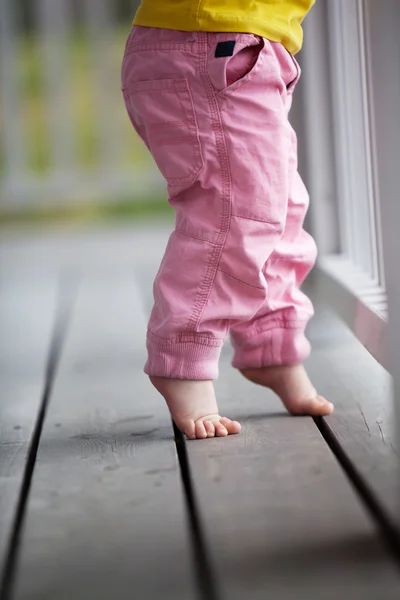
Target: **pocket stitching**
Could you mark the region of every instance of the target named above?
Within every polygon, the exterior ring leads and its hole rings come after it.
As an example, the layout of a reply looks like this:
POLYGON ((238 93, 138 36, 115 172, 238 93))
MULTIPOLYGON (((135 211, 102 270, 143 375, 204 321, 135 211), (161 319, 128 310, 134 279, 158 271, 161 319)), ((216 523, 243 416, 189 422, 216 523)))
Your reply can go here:
POLYGON ((176 79, 161 79, 138 81, 130 83, 125 89, 134 93, 148 93, 160 91, 173 93, 180 91, 186 91, 190 93, 190 88, 188 84, 188 80, 186 78, 176 79))
MULTIPOLYGON (((192 147, 195 163, 192 167, 188 169, 188 174, 183 177, 167 177, 163 174, 169 186, 171 187, 184 184, 192 184, 198 177, 204 166, 204 162, 199 131, 192 94, 187 79, 165 79, 161 80, 151 80, 138 82, 134 82, 122 89, 123 93, 127 96, 129 101, 131 94, 149 94, 163 91, 163 93, 175 93, 181 107, 185 120, 180 122, 185 123, 189 135, 192 140, 190 146, 192 147), (187 93, 189 111, 185 106, 180 95, 187 93)), ((172 123, 177 121, 168 121, 165 123, 172 123)))

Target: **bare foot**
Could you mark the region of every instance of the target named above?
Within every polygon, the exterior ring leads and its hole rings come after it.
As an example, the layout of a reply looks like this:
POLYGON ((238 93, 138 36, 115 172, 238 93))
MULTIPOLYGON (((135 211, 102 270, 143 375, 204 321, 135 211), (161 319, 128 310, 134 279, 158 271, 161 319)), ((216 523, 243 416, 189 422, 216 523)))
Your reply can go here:
POLYGON ((278 395, 289 412, 294 415, 326 416, 332 413, 334 409, 333 404, 317 393, 310 380, 302 364, 293 366, 281 366, 245 369, 241 371, 244 377, 255 383, 271 389, 278 395))
POLYGON ((173 420, 178 428, 190 439, 213 437, 220 437, 239 433, 242 427, 237 421, 233 421, 218 414, 218 408, 212 381, 205 381, 170 379, 161 377, 149 377, 152 383, 165 399, 173 420))

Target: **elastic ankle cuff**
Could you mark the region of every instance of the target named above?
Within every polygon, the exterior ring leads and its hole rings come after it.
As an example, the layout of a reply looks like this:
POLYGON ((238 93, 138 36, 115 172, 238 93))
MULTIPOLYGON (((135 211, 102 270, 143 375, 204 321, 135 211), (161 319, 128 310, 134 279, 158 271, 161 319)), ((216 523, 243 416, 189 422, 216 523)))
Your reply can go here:
POLYGON ((179 379, 200 380, 214 380, 218 378, 218 363, 223 341, 194 334, 181 334, 178 338, 165 340, 148 333, 147 340, 148 359, 144 370, 147 375, 179 379))
POLYGON ((305 336, 304 328, 294 329, 283 327, 266 331, 240 342, 236 339, 232 339, 235 353, 232 364, 236 369, 257 368, 269 366, 292 365, 301 363, 309 356, 311 349, 310 343, 305 336))

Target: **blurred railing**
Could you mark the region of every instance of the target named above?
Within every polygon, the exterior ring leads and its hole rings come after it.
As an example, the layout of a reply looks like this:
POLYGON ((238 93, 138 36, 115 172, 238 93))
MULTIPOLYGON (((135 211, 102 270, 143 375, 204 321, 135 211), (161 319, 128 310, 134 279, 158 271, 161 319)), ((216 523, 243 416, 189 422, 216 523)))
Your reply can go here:
POLYGON ((120 66, 125 42, 137 2, 129 0, 125 4, 124 18, 117 19, 116 0, 17 0, 0 0, 0 209, 5 210, 33 204, 61 203, 95 199, 134 198, 151 194, 158 189, 160 182, 149 157, 136 137, 126 115, 120 91, 120 66), (22 21, 24 6, 30 13, 29 27, 22 21))
POLYGON ((391 57, 398 56, 398 42, 390 26, 400 15, 400 4, 395 0, 381 0, 377 10, 375 0, 318 0, 305 23, 305 41, 302 53, 303 79, 301 86, 302 114, 302 149, 306 156, 306 177, 312 200, 310 212, 311 227, 320 251, 320 270, 325 276, 323 290, 325 296, 377 360, 388 368, 390 364, 387 339, 388 296, 388 276, 392 267, 384 251, 390 224, 385 218, 387 205, 396 205, 397 167, 392 168, 390 176, 387 168, 395 156, 400 165, 400 142, 392 134, 390 147, 382 142, 383 122, 389 118, 394 132, 399 122, 398 86, 400 78, 393 74, 391 57), (378 66, 376 58, 382 56, 382 64, 378 66), (388 98, 387 89, 393 90, 388 98))
POLYGON ((368 350, 393 375, 398 425, 398 440, 400 440, 400 272, 399 268, 400 248, 399 224, 400 220, 399 186, 400 158, 400 39, 399 35, 400 0, 318 0, 305 23, 305 44, 302 52, 303 78, 300 90, 301 136, 306 179, 311 195, 310 224, 320 250, 319 276, 321 295, 341 316, 368 350))

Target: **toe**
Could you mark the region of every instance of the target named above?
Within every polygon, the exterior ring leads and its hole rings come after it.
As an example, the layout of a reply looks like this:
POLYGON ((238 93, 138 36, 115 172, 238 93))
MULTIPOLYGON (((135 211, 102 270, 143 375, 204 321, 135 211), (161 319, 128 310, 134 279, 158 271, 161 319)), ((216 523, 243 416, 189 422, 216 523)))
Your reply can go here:
POLYGON ((216 421, 215 423, 214 421, 215 432, 218 437, 223 437, 228 435, 228 431, 226 427, 220 422, 222 421, 216 421))
POLYGON ((204 426, 207 433, 207 437, 214 437, 215 435, 215 428, 212 422, 208 420, 207 419, 204 423, 204 426))
POLYGON ((303 408, 303 414, 308 414, 312 416, 328 416, 333 412, 334 408, 333 404, 321 396, 317 395, 306 403, 303 408))
POLYGON ((196 437, 200 439, 208 438, 207 437, 207 432, 203 421, 202 420, 198 420, 197 422, 196 420, 195 427, 196 437))
POLYGON ((196 435, 195 424, 193 420, 189 420, 191 421, 185 423, 184 427, 179 427, 187 437, 188 439, 192 440, 196 439, 196 435))
POLYGON ((322 416, 326 416, 332 414, 334 410, 334 405, 329 401, 322 396, 318 395, 315 399, 314 404, 315 408, 318 412, 318 415, 322 416))
POLYGON ((241 425, 237 422, 224 417, 220 418, 218 414, 213 415, 208 415, 195 421, 191 421, 191 428, 187 423, 184 430, 186 435, 189 439, 199 439, 212 438, 216 436, 221 437, 225 437, 231 434, 239 433, 241 429, 241 425))
POLYGON ((220 418, 220 423, 225 426, 228 432, 228 434, 236 434, 240 433, 241 429, 241 427, 240 423, 236 421, 232 421, 231 419, 224 417, 220 418))

